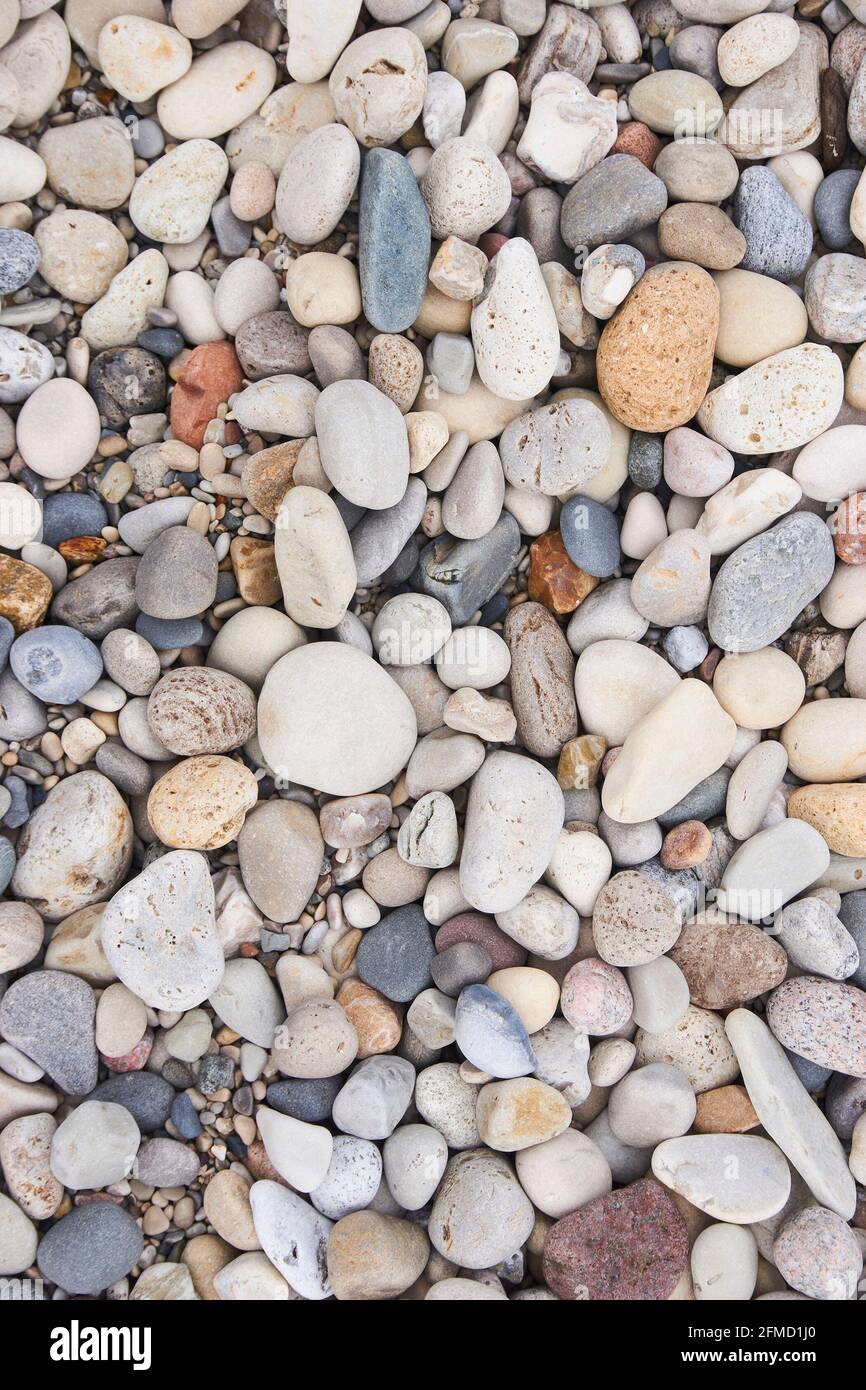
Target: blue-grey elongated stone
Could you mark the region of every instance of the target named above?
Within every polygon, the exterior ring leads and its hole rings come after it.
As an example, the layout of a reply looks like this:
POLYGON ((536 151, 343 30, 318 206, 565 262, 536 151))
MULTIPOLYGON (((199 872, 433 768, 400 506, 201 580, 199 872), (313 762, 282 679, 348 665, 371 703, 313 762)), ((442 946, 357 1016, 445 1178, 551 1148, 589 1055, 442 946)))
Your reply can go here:
POLYGON ((12 294, 28 283, 38 267, 40 260, 39 248, 34 238, 26 232, 12 228, 1 228, 0 233, 0 295, 12 294))
POLYGON ((797 278, 806 267, 813 243, 813 235, 810 223, 774 173, 764 166, 752 166, 742 173, 734 198, 732 218, 746 240, 747 248, 739 268, 770 276, 786 283, 797 278))
POLYGON ((94 1034, 96 1001, 92 988, 83 979, 60 971, 42 970, 20 977, 10 985, 0 1004, 0 1034, 45 1070, 61 1090, 71 1095, 86 1095, 95 1088, 98 1074, 98 1062, 94 1034))
POLYGON ((404 497, 392 507, 377 511, 371 510, 366 512, 351 533, 351 542, 355 560, 358 586, 369 585, 384 573, 398 556, 406 543, 414 534, 420 524, 427 498, 427 489, 421 478, 410 476, 404 497))
POLYGON ((388 914, 381 922, 365 931, 355 958, 361 980, 395 1002, 408 1003, 431 984, 430 966, 435 950, 429 926, 419 904, 409 904, 388 914))
POLYGON ((418 316, 426 289, 431 239, 429 215, 412 168, 403 156, 392 150, 377 148, 369 151, 364 161, 359 200, 359 264, 363 311, 371 325, 383 332, 401 332, 410 326, 418 316))
POLYGON ((103 666, 100 651, 91 640, 73 628, 51 624, 21 634, 13 644, 10 653, 10 664, 16 677, 28 691, 46 703, 72 704, 93 687, 102 674, 103 666))
POLYGON ((510 513, 503 512, 493 529, 480 539, 456 541, 447 533, 433 541, 423 549, 415 575, 413 587, 439 600, 445 607, 455 626, 461 626, 496 593, 514 566, 521 544, 518 524, 510 513))
POLYGON ((725 810, 728 784, 731 776, 731 769, 722 767, 700 782, 679 802, 657 818, 659 823, 667 830, 688 820, 698 820, 704 822, 713 817, 723 815, 725 810))
POLYGON ((850 208, 860 176, 860 171, 855 169, 840 169, 829 174, 818 187, 814 202, 814 212, 821 240, 829 251, 842 251, 851 243, 853 236, 850 224, 850 208))
POLYGON ((715 577, 708 606, 708 627, 712 641, 727 652, 752 652, 772 643, 787 630, 798 615, 825 588, 833 574, 835 555, 832 536, 824 520, 812 513, 798 512, 784 518, 769 530, 741 545, 724 562, 715 577))
POLYGON ((485 985, 474 984, 466 987, 458 998, 455 1017, 455 1040, 463 1055, 474 1065, 497 1079, 508 1079, 526 1075, 536 1069, 537 1061, 523 1023, 518 1013, 508 1001, 485 985))
POLYGON ((39 1246, 38 1265, 44 1278, 71 1294, 97 1294, 127 1275, 140 1258, 144 1243, 141 1230, 128 1212, 110 1202, 98 1202, 76 1208, 46 1232, 39 1246))

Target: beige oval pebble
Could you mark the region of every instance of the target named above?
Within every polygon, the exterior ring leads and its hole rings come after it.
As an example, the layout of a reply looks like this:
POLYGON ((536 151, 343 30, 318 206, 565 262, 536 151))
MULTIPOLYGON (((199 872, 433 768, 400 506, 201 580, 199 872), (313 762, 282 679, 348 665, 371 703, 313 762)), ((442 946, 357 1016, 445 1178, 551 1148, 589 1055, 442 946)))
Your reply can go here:
POLYGON ((248 0, 173 0, 171 15, 173 26, 189 39, 197 40, 208 36, 235 17, 244 7, 248 0))
POLYGON ((93 456, 99 441, 101 427, 97 407, 85 388, 70 378, 56 378, 43 384, 25 401, 17 420, 17 447, 30 468, 40 476, 50 479, 66 479, 83 469, 93 456), (64 425, 62 432, 56 428, 61 419, 64 425))
POLYGON ((43 946, 44 926, 39 914, 30 904, 7 901, 0 904, 0 975, 16 970, 26 965, 38 955, 43 946))
POLYGON ((104 296, 85 312, 81 322, 81 333, 94 352, 134 342, 138 334, 149 325, 148 309, 162 305, 168 278, 168 263, 160 251, 150 249, 142 252, 115 277, 104 296))
POLYGON ((136 227, 150 240, 171 244, 182 244, 194 241, 207 225, 212 206, 225 182, 228 172, 228 162, 222 149, 211 140, 192 139, 182 143, 152 163, 136 181, 130 199, 129 214, 136 227))
POLYGON ((866 464, 863 459, 866 448, 866 426, 853 424, 829 429, 800 451, 794 463, 793 476, 807 496, 823 502, 836 502, 866 488, 866 464))
POLYGON ((728 655, 718 664, 713 680, 713 692, 720 704, 740 727, 752 729, 770 729, 779 727, 794 715, 802 703, 805 692, 805 680, 801 669, 793 659, 780 649, 771 646, 749 653, 728 655))
POLYGON ((656 652, 634 641, 611 638, 593 642, 580 654, 575 671, 575 690, 582 727, 587 732, 603 735, 612 748, 621 745, 634 726, 660 701, 679 685, 681 679, 675 669, 656 652))
POLYGON ((151 730, 162 743, 174 753, 186 756, 225 753, 243 744, 254 734, 256 726, 256 706, 254 694, 241 680, 223 671, 199 667, 179 667, 166 673, 153 689, 148 701, 147 716, 151 730))
POLYGON ((488 1148, 501 1152, 514 1152, 548 1141, 569 1128, 571 1120, 571 1108, 563 1095, 553 1087, 530 1076, 489 1083, 479 1090, 476 1111, 480 1136, 488 1148))
POLYGON ((177 849, 204 850, 219 848, 236 838, 247 814, 258 798, 258 785, 252 774, 242 763, 223 756, 202 756, 184 759, 157 781, 149 794, 147 806, 148 819, 163 843, 177 849))
POLYGON ((772 453, 805 445, 832 425, 842 403, 844 388, 844 374, 840 360, 830 348, 808 343, 775 354, 749 368, 709 393, 698 411, 699 423, 707 434, 730 450, 751 455, 772 453))
POLYGON ((68 74, 72 55, 68 29, 59 15, 52 10, 20 23, 13 38, 2 50, 2 65, 15 77, 19 90, 19 104, 12 126, 19 128, 34 125, 49 109, 62 90, 68 74))
POLYGON ((799 43, 800 33, 795 20, 787 15, 773 13, 753 15, 741 21, 725 32, 719 42, 716 58, 721 77, 727 85, 737 87, 747 86, 790 57, 799 43))
POLYGON ((778 468, 763 467, 739 474, 707 501, 695 529, 706 539, 712 555, 726 554, 748 540, 766 530, 777 520, 795 507, 802 495, 801 485, 778 468))
POLYGON ((291 262, 286 275, 287 305, 299 324, 305 327, 312 328, 322 325, 342 325, 354 322, 361 314, 361 291, 357 269, 351 261, 335 254, 315 251, 301 256, 291 262))
POLYGON ((702 681, 688 679, 683 681, 635 725, 604 781, 602 803, 607 814, 614 820, 629 824, 650 820, 670 809, 701 781, 723 765, 733 747, 737 727, 702 681))
POLYGON ((270 54, 250 43, 239 41, 222 44, 197 57, 186 74, 161 92, 157 106, 159 122, 167 133, 179 140, 198 138, 210 139, 223 135, 259 109, 274 87, 277 73, 276 64, 270 54))
POLYGON ((133 15, 124 14, 104 25, 100 33, 98 44, 99 63, 108 81, 115 90, 132 102, 142 104, 163 88, 183 77, 192 63, 192 47, 188 40, 173 27, 133 15))
POLYGON ((338 508, 328 494, 311 487, 294 487, 286 494, 276 515, 275 554, 287 614, 298 624, 318 629, 331 629, 338 625, 354 595, 357 579, 355 563, 350 540, 338 508))
POLYGON ((866 699, 849 698, 812 701, 801 708, 781 729, 780 739, 787 752, 791 771, 806 782, 830 782, 851 780, 866 776, 866 699))
POLYGON ((495 971, 484 981, 487 987, 507 1000, 519 1015, 528 1034, 532 1034, 545 1026, 555 1014, 559 998, 559 988, 553 976, 543 970, 522 966, 514 966, 495 971))
POLYGON ((802 343, 808 330, 808 316, 803 301, 792 288, 768 276, 740 269, 732 269, 716 273, 714 277, 720 296, 719 326, 715 350, 716 357, 725 364, 740 368, 749 367, 778 352, 795 347, 802 343))
POLYGON ((313 245, 326 239, 338 224, 354 194, 360 170, 360 153, 357 141, 345 125, 327 124, 309 133, 294 147, 285 163, 276 192, 276 216, 280 227, 289 239, 302 245, 313 245))
POLYGON ((147 1011, 143 1002, 119 981, 108 987, 100 997, 97 1006, 95 1024, 95 1034, 96 1046, 101 1054, 112 1058, 123 1057, 141 1041, 147 1026, 147 1011))

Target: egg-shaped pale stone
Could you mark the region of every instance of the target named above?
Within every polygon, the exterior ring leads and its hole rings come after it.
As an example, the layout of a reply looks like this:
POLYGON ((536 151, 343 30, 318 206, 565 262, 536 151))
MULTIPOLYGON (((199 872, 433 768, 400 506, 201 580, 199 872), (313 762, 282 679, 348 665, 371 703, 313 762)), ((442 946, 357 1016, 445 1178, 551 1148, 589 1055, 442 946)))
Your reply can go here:
POLYGON ((495 394, 509 400, 524 399, 545 390, 554 372, 559 358, 559 329, 552 303, 534 251, 529 242, 519 237, 510 239, 495 256, 489 268, 483 295, 472 310, 471 327, 477 370, 482 381, 495 394))
POLYGON ((751 729, 777 729, 795 714, 802 703, 805 692, 805 679, 800 668, 792 658, 779 648, 768 646, 753 652, 727 654, 717 666, 713 680, 713 692, 719 702, 740 727, 751 729))
POLYGON ((843 401, 844 374, 841 362, 831 348, 809 343, 770 356, 733 377, 707 395, 698 412, 699 423, 708 435, 732 451, 753 455, 773 453, 806 445, 831 426, 843 401))
POLYGON ((133 15, 124 14, 108 22, 101 30, 98 43, 99 63, 108 81, 115 90, 132 102, 142 104, 163 88, 180 79, 192 64, 192 45, 176 28, 133 15))

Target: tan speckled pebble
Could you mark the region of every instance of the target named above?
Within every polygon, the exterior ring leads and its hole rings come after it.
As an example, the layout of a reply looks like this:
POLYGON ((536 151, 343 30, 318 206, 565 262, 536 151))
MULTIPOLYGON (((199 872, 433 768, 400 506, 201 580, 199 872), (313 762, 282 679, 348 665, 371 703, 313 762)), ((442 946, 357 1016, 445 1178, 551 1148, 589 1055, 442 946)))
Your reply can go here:
POLYGON ((247 812, 256 803, 258 788, 255 777, 238 761, 220 755, 185 758, 156 782, 148 797, 148 818, 162 841, 175 848, 205 850, 219 848, 237 837, 247 812))

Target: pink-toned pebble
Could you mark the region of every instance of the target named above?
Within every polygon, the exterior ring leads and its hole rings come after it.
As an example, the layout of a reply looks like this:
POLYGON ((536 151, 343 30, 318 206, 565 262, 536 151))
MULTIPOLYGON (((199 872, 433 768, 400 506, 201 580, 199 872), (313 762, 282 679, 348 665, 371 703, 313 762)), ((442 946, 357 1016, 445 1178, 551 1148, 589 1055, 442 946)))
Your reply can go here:
POLYGON ((563 1014, 572 1026, 594 1036, 605 1036, 616 1032, 628 1022, 632 1014, 633 1002, 631 992, 621 971, 599 959, 589 958, 579 962, 569 970, 563 982, 560 1003, 563 1014))
POLYGON ((732 479, 735 464, 732 454, 721 445, 688 427, 677 427, 668 432, 664 444, 664 478, 671 490, 681 496, 701 498, 712 495, 732 479))
POLYGON ((251 161, 236 171, 230 191, 230 206, 233 213, 239 220, 252 222, 264 217, 271 212, 275 204, 276 182, 273 172, 266 164, 258 161, 251 161))
POLYGON ((818 1206, 810 1206, 801 1211, 784 1225, 773 1245, 773 1262, 791 1287, 811 1298, 824 1301, 847 1301, 856 1297, 857 1285, 863 1266, 863 1257, 857 1240, 844 1220, 832 1210, 818 1206))
POLYGON ((153 1035, 148 1033, 131 1051, 121 1057, 110 1057, 100 1054, 101 1061, 113 1072, 122 1073, 139 1071, 144 1068, 149 1058, 153 1045, 153 1035))

